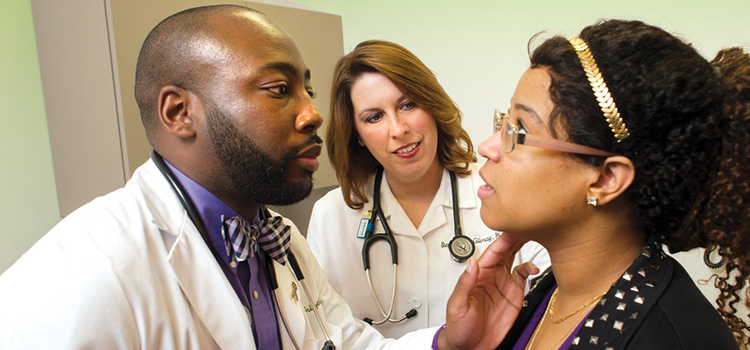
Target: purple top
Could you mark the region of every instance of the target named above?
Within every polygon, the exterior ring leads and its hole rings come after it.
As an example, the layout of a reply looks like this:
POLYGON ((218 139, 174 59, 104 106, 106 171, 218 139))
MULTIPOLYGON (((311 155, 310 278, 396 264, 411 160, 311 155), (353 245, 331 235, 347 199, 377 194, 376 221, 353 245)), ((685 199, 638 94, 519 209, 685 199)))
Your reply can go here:
MULTIPOLYGON (((516 342, 512 350, 524 350, 543 315, 554 291, 557 287, 556 283, 539 306, 523 332, 516 342)), ((571 333, 566 340, 562 343, 558 349, 567 349, 571 344, 575 336, 584 323, 585 316, 575 329, 571 333)))
MULTIPOLYGON (((262 254, 258 254, 244 262, 239 262, 234 269, 230 265, 231 260, 227 252, 221 232, 221 215, 232 217, 240 215, 217 197, 188 177, 165 160, 166 164, 175 176, 180 185, 185 189, 186 195, 195 207, 205 227, 211 242, 211 249, 223 258, 219 265, 242 303, 248 308, 253 318, 252 322, 254 339, 258 349, 281 349, 280 340, 271 291, 267 279, 262 254)), ((256 214, 251 222, 258 222, 261 218, 256 214)))

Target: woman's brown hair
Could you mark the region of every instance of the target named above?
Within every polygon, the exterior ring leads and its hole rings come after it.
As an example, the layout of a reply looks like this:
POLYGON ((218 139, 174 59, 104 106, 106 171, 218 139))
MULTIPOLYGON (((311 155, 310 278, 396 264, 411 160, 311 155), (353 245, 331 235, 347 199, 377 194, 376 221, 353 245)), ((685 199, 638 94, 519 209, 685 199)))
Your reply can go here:
POLYGON ((455 103, 444 90, 431 70, 411 52, 399 45, 388 41, 370 40, 361 43, 351 52, 340 59, 335 69, 331 103, 331 117, 327 125, 326 144, 330 160, 348 206, 354 209, 360 209, 367 201, 364 188, 369 177, 380 165, 367 148, 360 146, 357 141, 356 133, 353 123, 353 107, 350 93, 352 85, 364 73, 373 72, 382 74, 390 80, 404 95, 434 118, 438 131, 437 157, 443 166, 459 175, 470 175, 469 165, 477 159, 468 133, 463 129, 461 112, 455 103))

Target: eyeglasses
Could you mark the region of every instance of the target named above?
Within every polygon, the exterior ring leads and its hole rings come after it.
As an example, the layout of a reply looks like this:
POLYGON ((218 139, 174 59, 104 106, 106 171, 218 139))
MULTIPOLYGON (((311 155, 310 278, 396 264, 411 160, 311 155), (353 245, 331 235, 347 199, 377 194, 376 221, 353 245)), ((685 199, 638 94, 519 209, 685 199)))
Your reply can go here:
POLYGON ((511 122, 506 113, 495 110, 493 125, 493 129, 495 133, 500 132, 502 146, 502 150, 507 153, 512 152, 518 144, 559 151, 577 154, 608 157, 616 155, 615 154, 601 150, 573 143, 542 136, 523 133, 519 133, 517 126, 511 122))

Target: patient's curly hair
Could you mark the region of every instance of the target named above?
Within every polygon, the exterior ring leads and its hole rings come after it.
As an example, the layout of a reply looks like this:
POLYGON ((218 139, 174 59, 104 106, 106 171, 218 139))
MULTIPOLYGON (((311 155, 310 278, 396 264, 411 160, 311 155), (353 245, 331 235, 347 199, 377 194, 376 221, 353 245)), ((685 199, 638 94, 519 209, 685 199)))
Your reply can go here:
MULTIPOLYGON (((552 81, 549 92, 554 105, 550 125, 562 125, 570 141, 624 155, 632 161, 636 169, 634 181, 625 194, 632 205, 632 223, 650 236, 655 236, 673 252, 718 246, 720 254, 727 258, 726 275, 716 281, 721 294, 717 300, 718 309, 743 347, 747 347, 750 327, 736 315, 736 306, 750 276, 750 186, 750 57, 739 48, 721 50, 713 61, 708 62, 689 44, 659 28, 636 21, 607 20, 583 29, 579 37, 586 41, 630 133, 628 138, 618 144, 607 124, 572 45, 563 37, 550 38, 535 49, 531 56, 531 66, 548 68, 552 81)), ((576 156, 595 166, 602 164, 602 157, 576 156)))

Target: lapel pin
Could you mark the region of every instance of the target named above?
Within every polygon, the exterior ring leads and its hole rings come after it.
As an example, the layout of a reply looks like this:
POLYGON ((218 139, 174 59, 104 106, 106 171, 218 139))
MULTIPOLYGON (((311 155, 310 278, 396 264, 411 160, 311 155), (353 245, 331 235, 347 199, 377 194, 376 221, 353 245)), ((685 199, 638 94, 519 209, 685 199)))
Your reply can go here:
POLYGON ((297 290, 298 292, 298 288, 295 282, 293 282, 295 281, 291 282, 291 287, 292 289, 291 294, 292 298, 296 301, 299 301, 298 295, 297 290))

